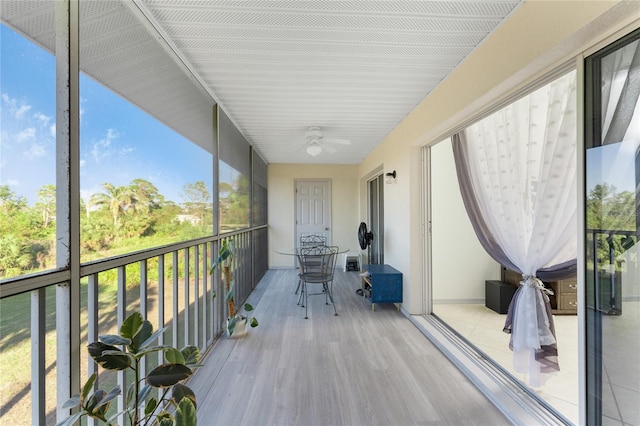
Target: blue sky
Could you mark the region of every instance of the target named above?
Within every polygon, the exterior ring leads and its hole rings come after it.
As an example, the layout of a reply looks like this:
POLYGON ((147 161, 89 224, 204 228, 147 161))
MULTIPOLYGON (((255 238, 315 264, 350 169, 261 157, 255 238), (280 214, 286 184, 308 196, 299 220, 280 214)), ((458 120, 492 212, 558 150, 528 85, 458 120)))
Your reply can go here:
POLYGON ((640 147, 637 140, 630 139, 617 143, 598 147, 587 150, 586 159, 589 170, 586 185, 587 190, 591 190, 596 184, 600 184, 604 182, 614 185, 618 191, 627 191, 634 192, 636 187, 635 176, 635 159, 637 151, 640 147))
MULTIPOLYGON (((102 183, 108 182, 118 186, 130 184, 133 179, 141 178, 151 181, 167 199, 179 203, 184 201, 180 194, 185 184, 203 180, 211 191, 212 157, 207 152, 87 77, 83 75, 80 82, 81 138, 81 194, 86 201, 91 193, 100 192, 102 183)), ((55 65, 53 56, 0 23, 0 184, 7 185, 16 193, 27 198, 31 205, 36 201, 36 193, 43 185, 55 183, 55 65)))

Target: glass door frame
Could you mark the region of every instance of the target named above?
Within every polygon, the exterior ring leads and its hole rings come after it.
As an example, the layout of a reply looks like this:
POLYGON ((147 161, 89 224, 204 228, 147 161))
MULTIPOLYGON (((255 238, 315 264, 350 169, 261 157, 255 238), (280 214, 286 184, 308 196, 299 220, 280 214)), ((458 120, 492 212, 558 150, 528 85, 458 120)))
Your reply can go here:
MULTIPOLYGON (((584 328, 584 359, 581 368, 583 375, 582 391, 585 403, 582 409, 583 420, 589 425, 600 425, 605 415, 603 411, 603 332, 607 332, 603 326, 603 313, 600 307, 601 290, 598 286, 596 277, 599 275, 594 268, 588 270, 589 249, 590 251, 589 226, 587 215, 587 188, 586 181, 590 171, 587 156, 587 150, 605 146, 602 130, 602 68, 601 63, 604 58, 632 43, 640 40, 640 29, 637 29, 584 58, 584 147, 582 160, 584 181, 582 191, 583 214, 581 226, 582 238, 582 263, 578 268, 583 275, 584 291, 582 298, 584 315, 581 321, 584 328), (587 286, 591 283, 594 288, 590 298, 587 286)), ((636 205, 638 201, 638 191, 637 187, 640 183, 640 154, 636 153, 635 163, 636 205)), ((636 206, 636 245, 640 226, 640 217, 636 206)), ((612 286, 617 272, 613 273, 611 280, 612 286)), ((592 254, 596 255, 595 240, 592 254)), ((617 295, 612 291, 611 300, 617 295)))
POLYGON ((368 210, 368 220, 370 227, 369 231, 373 233, 373 238, 370 249, 371 259, 368 258, 368 263, 375 264, 384 264, 384 175, 381 173, 367 180, 368 210))

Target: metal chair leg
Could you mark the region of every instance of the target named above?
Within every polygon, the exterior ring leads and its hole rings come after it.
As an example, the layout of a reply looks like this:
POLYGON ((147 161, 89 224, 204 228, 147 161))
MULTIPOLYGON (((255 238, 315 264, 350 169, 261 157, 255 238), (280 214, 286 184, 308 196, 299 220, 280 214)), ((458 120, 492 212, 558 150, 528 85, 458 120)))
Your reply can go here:
POLYGON ((305 319, 308 319, 308 292, 306 284, 307 283, 303 281, 303 287, 302 292, 304 293, 304 297, 305 303, 304 301, 305 309, 305 319))
POLYGON ((303 300, 304 292, 304 284, 302 280, 300 279, 298 284, 298 288, 300 289, 299 295, 297 290, 295 294, 298 294, 298 299, 297 304, 300 305, 304 306, 304 298, 303 300))
POLYGON ((332 294, 332 283, 331 281, 330 285, 326 283, 323 284, 326 290, 326 294, 331 301, 332 306, 333 304, 334 310, 334 315, 337 316, 338 316, 337 310, 335 304, 332 294))

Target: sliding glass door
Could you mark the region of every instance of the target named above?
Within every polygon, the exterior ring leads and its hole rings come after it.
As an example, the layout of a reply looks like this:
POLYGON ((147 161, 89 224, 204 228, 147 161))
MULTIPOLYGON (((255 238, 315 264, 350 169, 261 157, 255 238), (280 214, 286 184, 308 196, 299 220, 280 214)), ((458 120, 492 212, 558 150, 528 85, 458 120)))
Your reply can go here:
POLYGON ((585 64, 585 111, 586 181, 585 206, 585 257, 587 364, 587 424, 640 424, 640 270, 640 245, 638 241, 640 234, 640 109, 638 100, 640 93, 640 29, 587 58, 585 64))

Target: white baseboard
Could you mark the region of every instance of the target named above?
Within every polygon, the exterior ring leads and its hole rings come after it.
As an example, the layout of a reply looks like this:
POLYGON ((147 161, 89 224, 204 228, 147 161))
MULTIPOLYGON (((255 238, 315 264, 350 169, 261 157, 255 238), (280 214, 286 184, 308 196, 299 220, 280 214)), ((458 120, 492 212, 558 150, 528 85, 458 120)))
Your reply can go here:
POLYGON ((457 299, 433 299, 433 305, 442 304, 485 304, 485 299, 483 298, 461 298, 457 299))

